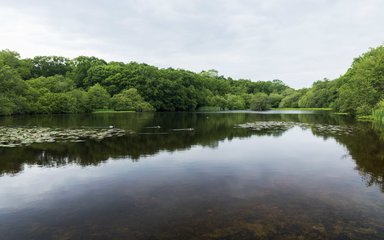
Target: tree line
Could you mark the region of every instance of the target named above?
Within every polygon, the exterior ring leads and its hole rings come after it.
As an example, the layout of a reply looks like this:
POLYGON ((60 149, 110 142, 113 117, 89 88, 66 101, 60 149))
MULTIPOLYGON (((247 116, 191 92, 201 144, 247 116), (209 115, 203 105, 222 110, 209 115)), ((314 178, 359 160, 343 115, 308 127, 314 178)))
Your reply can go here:
MULTIPOLYGON (((249 80, 235 80, 221 76, 214 69, 197 73, 180 69, 161 69, 146 64, 114 62, 107 62, 99 58, 82 56, 72 59, 59 56, 39 56, 29 59, 21 59, 19 53, 4 49, 0 54, 0 115, 35 113, 79 113, 111 108, 115 110, 153 111, 192 111, 207 107, 213 107, 220 110, 229 109, 248 109, 260 98, 268 98, 268 105, 277 107, 286 90, 292 90, 280 80, 253 82, 249 80)), ((254 106, 262 110, 267 108, 263 106, 254 106)))
POLYGON ((316 81, 311 88, 296 90, 294 94, 285 99, 281 102, 280 106, 321 108, 326 107, 332 108, 336 111, 350 114, 355 116, 370 115, 373 113, 373 117, 379 117, 384 115, 384 46, 382 45, 368 51, 354 59, 351 66, 346 73, 333 80, 325 79, 321 81, 316 81))
POLYGON ((315 82, 311 88, 305 88, 296 90, 289 87, 280 80, 254 82, 246 79, 237 80, 219 75, 216 70, 210 70, 197 73, 181 69, 168 68, 164 69, 142 63, 107 62, 100 58, 82 56, 72 59, 59 56, 37 56, 33 58, 22 59, 17 52, 6 50, 0 51, 0 115, 48 113, 78 113, 89 112, 99 109, 130 110, 137 111, 193 111, 201 109, 229 110, 240 109, 265 110, 271 108, 283 107, 288 108, 320 108, 329 107, 341 112, 345 112, 354 115, 370 115, 372 111, 380 112, 383 106, 384 88, 384 46, 379 46, 356 58, 346 73, 334 80, 325 79, 315 82))

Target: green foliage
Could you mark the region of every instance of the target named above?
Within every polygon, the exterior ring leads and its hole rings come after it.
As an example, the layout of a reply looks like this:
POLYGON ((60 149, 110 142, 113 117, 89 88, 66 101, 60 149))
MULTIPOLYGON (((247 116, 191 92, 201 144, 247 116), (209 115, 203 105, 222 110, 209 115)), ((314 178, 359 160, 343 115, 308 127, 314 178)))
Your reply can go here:
POLYGON ((384 110, 384 99, 383 99, 377 104, 376 109, 379 110, 384 110))
POLYGON ((2 65, 4 66, 0 66, 0 101, 1 99, 0 108, 0 115, 6 115, 22 113, 26 113, 30 109, 29 105, 30 101, 27 100, 26 97, 28 94, 28 86, 21 78, 18 72, 14 69, 7 65, 2 65))
POLYGON ((354 115, 370 115, 380 100, 384 98, 384 46, 380 46, 372 49, 354 60, 350 69, 343 75, 337 79, 330 81, 326 79, 315 82, 309 90, 303 89, 296 91, 287 90, 283 92, 284 97, 280 102, 279 107, 293 107, 316 108, 326 108, 331 107, 340 112, 344 112, 354 115))
POLYGON ((329 107, 336 98, 337 93, 337 89, 334 86, 334 82, 324 79, 324 81, 318 81, 313 84, 312 88, 307 91, 303 96, 301 96, 299 101, 298 102, 298 106, 304 108, 309 108, 307 107, 316 108, 324 108, 329 107))
POLYGON ((15 70, 21 78, 26 79, 30 78, 31 75, 32 63, 29 59, 20 59, 20 55, 16 52, 8 50, 3 50, 1 51, 0 52, 0 66, 7 66, 15 70))
POLYGON ((244 109, 245 107, 245 100, 240 96, 232 94, 226 94, 225 96, 226 104, 226 108, 228 108, 230 110, 235 110, 244 109))
POLYGON ((14 69, 15 69, 20 66, 20 60, 19 62, 20 55, 16 52, 8 50, 3 50, 1 51, 0 52, 0 66, 4 66, 6 65, 14 69))
POLYGON ((44 113, 73 113, 77 112, 76 109, 76 99, 72 96, 70 94, 64 93, 55 93, 49 92, 39 97, 38 101, 39 107, 38 111, 44 113))
POLYGON ((283 96, 284 96, 279 104, 279 107, 282 108, 298 108, 299 106, 299 101, 302 96, 306 93, 307 89, 302 89, 297 91, 291 90, 287 90, 283 92, 283 96))
POLYGON ((69 92, 68 93, 69 97, 75 101, 74 103, 74 107, 72 110, 73 112, 82 113, 89 112, 92 110, 90 104, 88 93, 81 89, 75 89, 69 92))
POLYGON ((339 95, 335 102, 334 106, 338 111, 350 113, 356 115, 363 115, 370 114, 372 110, 376 105, 384 96, 384 46, 380 46, 372 49, 370 51, 355 59, 351 67, 347 72, 347 73, 335 81, 340 82, 341 86, 338 91, 339 95))
POLYGON ((8 98, 8 97, 0 95, 0 115, 9 115, 13 114, 16 107, 15 103, 8 98))
POLYGON ((8 66, 3 66, 1 67, 0 68, 0 93, 5 95, 14 93, 20 95, 20 94, 24 94, 27 88, 27 87, 26 83, 22 80, 17 72, 13 69, 8 66))
POLYGON ((54 75, 56 76, 46 77, 42 77, 36 78, 29 80, 26 81, 30 86, 36 89, 46 88, 50 91, 54 93, 66 92, 71 91, 74 87, 74 81, 61 75, 54 75))
POLYGON ((279 105, 283 98, 283 95, 281 94, 275 93, 271 93, 269 96, 269 103, 272 108, 276 108, 280 106, 279 105))
POLYGON ((90 109, 94 110, 95 109, 101 109, 108 108, 110 103, 110 96, 106 89, 99 84, 97 83, 89 88, 88 93, 89 103, 90 109))
MULTIPOLYGON (((8 66, 15 72, 18 77, 26 80, 27 90, 17 102, 15 97, 8 97, 13 104, 5 104, 9 101, 4 101, 4 108, 13 109, 15 105, 19 107, 21 103, 31 101, 30 105, 25 107, 24 112, 39 113, 68 112, 80 112, 109 107, 110 103, 109 96, 113 96, 113 104, 116 109, 128 108, 129 98, 125 97, 126 90, 133 88, 137 89, 137 94, 143 98, 134 108, 138 111, 156 110, 163 111, 192 111, 204 106, 211 106, 223 109, 244 109, 249 108, 251 95, 260 92, 271 94, 271 105, 277 105, 280 98, 276 95, 289 88, 281 80, 253 82, 249 80, 240 80, 236 81, 219 75, 218 71, 213 69, 199 73, 178 69, 160 69, 150 65, 133 62, 128 63, 114 62, 109 62, 93 57, 80 56, 71 60, 61 56, 38 56, 31 59, 20 59, 19 53, 5 50, 0 53, 0 66, 8 66), (72 109, 67 107, 60 108, 55 106, 55 102, 47 102, 54 96, 60 98, 57 103, 65 99, 76 105, 72 109)), ((7 109, 7 113, 16 113, 7 109)))
POLYGON ((154 107, 147 102, 146 103, 135 88, 130 88, 130 89, 122 91, 121 93, 114 95, 111 99, 111 105, 114 110, 120 111, 129 110, 133 110, 138 112, 147 111, 155 111, 154 107))
POLYGON ((132 109, 136 111, 193 111, 202 107, 206 107, 225 110, 240 109, 266 110, 272 107, 295 108, 299 107, 308 108, 326 108, 331 107, 341 112, 345 112, 355 115, 369 115, 384 95, 384 46, 379 46, 355 59, 350 69, 339 78, 332 81, 326 79, 315 82, 311 88, 295 90, 290 88, 280 80, 252 82, 246 79, 235 80, 221 76, 218 71, 213 69, 196 73, 180 69, 161 69, 145 64, 135 63, 109 62, 93 57, 81 56, 73 59, 57 56, 38 56, 31 59, 21 59, 19 53, 8 50, 0 51, 0 114, 43 113, 60 113, 83 112, 112 107, 116 109, 132 109))
POLYGON ((384 100, 381 100, 377 105, 375 109, 373 110, 372 115, 373 118, 375 122, 377 122, 381 124, 384 124, 384 100))
POLYGON ((353 80, 343 85, 339 90, 339 96, 334 105, 337 110, 343 112, 347 112, 355 115, 355 114, 359 115, 361 114, 365 115, 370 113, 369 109, 372 109, 375 103, 375 99, 377 94, 377 92, 370 83, 368 79, 362 78, 359 80, 353 80))
POLYGON ((257 93, 253 95, 250 101, 250 109, 256 111, 262 111, 267 110, 271 108, 270 101, 270 100, 267 94, 263 93, 257 93))
POLYGON ((208 98, 208 106, 204 106, 206 107, 210 107, 217 108, 221 110, 226 110, 228 104, 227 99, 224 98, 226 97, 216 95, 214 96, 210 96, 212 97, 208 98))
POLYGON ((219 75, 218 71, 214 69, 209 69, 211 70, 203 71, 199 74, 203 76, 205 77, 212 78, 220 77, 219 76, 219 75))
POLYGON ((118 93, 123 90, 127 88, 127 81, 129 80, 130 76, 129 72, 124 68, 124 64, 118 63, 113 62, 106 65, 99 62, 99 63, 95 60, 93 64, 87 63, 92 66, 90 66, 87 71, 87 75, 84 79, 81 75, 75 75, 78 79, 77 81, 80 86, 81 84, 84 88, 88 88, 98 83, 107 89, 111 95, 118 93))
POLYGON ((84 82, 84 81, 87 77, 88 73, 88 71, 91 67, 98 66, 102 66, 107 64, 104 60, 93 57, 80 56, 72 60, 73 67, 73 71, 70 74, 76 85, 76 87, 85 87, 84 82))
POLYGON ((32 66, 31 73, 32 77, 36 78, 41 76, 46 77, 57 75, 66 75, 66 73, 72 70, 71 61, 67 58, 59 56, 36 56, 31 60, 32 62, 32 66))

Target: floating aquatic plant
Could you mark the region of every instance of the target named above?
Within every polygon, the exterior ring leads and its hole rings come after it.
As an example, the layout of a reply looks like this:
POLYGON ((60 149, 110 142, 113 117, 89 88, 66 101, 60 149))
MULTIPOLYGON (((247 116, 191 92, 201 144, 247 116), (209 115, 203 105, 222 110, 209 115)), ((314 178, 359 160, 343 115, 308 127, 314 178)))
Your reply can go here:
POLYGON ((33 143, 61 142, 76 142, 83 141, 87 139, 100 140, 111 137, 118 136, 122 136, 126 134, 126 131, 121 129, 115 128, 87 128, 69 129, 55 128, 33 127, 0 127, 0 147, 13 147, 25 145, 29 145, 33 143))
POLYGON ((353 128, 349 126, 334 125, 324 124, 313 124, 305 123, 289 122, 267 121, 261 121, 257 122, 247 123, 235 125, 235 128, 243 128, 252 130, 256 131, 275 130, 281 130, 288 129, 295 126, 301 127, 303 129, 311 129, 315 132, 322 133, 334 134, 338 135, 343 134, 350 134, 353 132, 353 128))

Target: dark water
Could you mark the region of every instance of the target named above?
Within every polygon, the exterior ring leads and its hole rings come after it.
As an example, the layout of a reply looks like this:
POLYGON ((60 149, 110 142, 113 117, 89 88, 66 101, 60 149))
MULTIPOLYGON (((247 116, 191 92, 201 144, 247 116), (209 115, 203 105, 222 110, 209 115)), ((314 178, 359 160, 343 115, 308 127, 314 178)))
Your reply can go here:
POLYGON ((234 113, 136 113, 48 116, 21 116, 10 118, 0 118, 0 125, 11 126, 35 126, 69 128, 113 126, 136 132, 125 136, 75 143, 45 143, 13 148, 0 148, 0 239, 208 239, 384 239, 384 132, 368 123, 356 123, 344 117, 330 114, 315 114, 291 112, 284 114, 259 114, 239 112, 234 113), (285 127, 257 130, 233 128, 238 124, 256 121, 294 123, 285 127), (352 133, 327 131, 328 126, 352 127, 352 133), (171 131, 179 128, 194 128, 194 131, 171 131), (160 129, 146 128, 160 125, 160 129))

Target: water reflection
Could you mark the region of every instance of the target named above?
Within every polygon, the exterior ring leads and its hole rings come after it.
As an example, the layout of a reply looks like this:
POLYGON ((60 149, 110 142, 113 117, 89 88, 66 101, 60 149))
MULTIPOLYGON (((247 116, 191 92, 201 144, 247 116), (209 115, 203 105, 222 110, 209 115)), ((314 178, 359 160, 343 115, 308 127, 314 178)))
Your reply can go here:
POLYGON ((56 143, 36 144, 26 147, 0 149, 0 168, 3 175, 0 179, 0 233, 6 239, 242 239, 384 239, 384 195, 375 187, 366 188, 357 174, 361 175, 367 184, 383 186, 383 157, 384 145, 379 132, 365 123, 355 123, 348 118, 327 114, 273 114, 265 115, 244 113, 206 114, 178 113, 136 114, 109 115, 75 116, 50 117, 38 116, 31 119, 1 119, 3 125, 38 125, 63 127, 96 126, 112 125, 137 132, 128 136, 78 143, 56 143), (258 121, 299 123, 271 130, 265 129, 258 131, 233 127, 238 124, 258 121), (353 126, 353 132, 349 134, 320 130, 311 124, 353 126), (172 132, 172 128, 194 128, 194 131, 172 132), (159 130, 147 126, 162 126, 159 130))
POLYGON ((245 113, 233 113, 213 114, 203 113, 199 114, 187 113, 130 113, 126 114, 69 115, 60 116, 56 115, 49 116, 11 117, 1 119, 0 124, 10 126, 71 127, 92 126, 96 127, 113 125, 117 127, 137 132, 123 137, 116 137, 99 141, 90 141, 79 143, 53 143, 35 144, 31 146, 12 148, 0 148, 0 174, 15 174, 23 170, 25 164, 49 167, 55 167, 73 163, 83 166, 96 165, 111 158, 128 157, 134 161, 138 161, 141 157, 155 154, 161 151, 189 150, 191 146, 200 145, 206 147, 215 148, 220 141, 236 138, 246 138, 254 135, 279 137, 292 126, 276 129, 265 129, 261 131, 253 131, 233 128, 237 124, 260 121, 277 121, 299 123, 355 126, 354 134, 333 134, 329 132, 319 132, 312 128, 312 133, 325 139, 332 138, 349 149, 349 153, 356 162, 357 168, 368 185, 377 184, 381 185, 383 190, 384 164, 384 142, 381 137, 383 131, 378 125, 374 129, 367 123, 354 123, 350 118, 329 114, 282 114, 260 115, 245 113), (196 131, 176 132, 169 131, 175 128, 189 128, 193 127, 196 131), (161 126, 161 128, 148 128, 148 126, 161 126))

